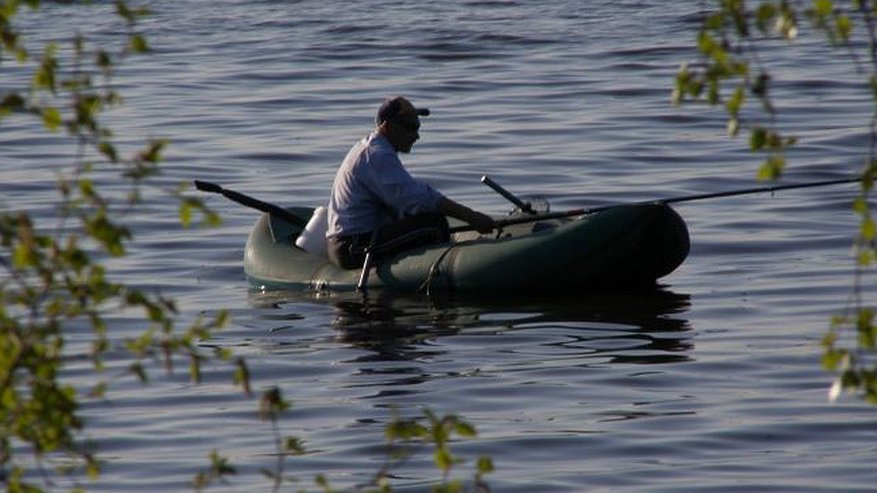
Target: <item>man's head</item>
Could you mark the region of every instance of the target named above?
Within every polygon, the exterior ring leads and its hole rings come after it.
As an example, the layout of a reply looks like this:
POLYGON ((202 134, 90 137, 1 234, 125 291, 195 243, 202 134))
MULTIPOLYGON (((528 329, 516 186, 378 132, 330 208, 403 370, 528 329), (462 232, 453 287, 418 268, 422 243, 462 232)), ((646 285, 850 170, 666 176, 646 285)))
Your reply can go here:
POLYGON ((420 121, 419 116, 427 116, 431 112, 425 108, 416 108, 405 98, 401 96, 389 98, 383 102, 378 111, 376 121, 379 132, 387 138, 397 151, 406 153, 410 151, 413 145, 419 138, 420 121))

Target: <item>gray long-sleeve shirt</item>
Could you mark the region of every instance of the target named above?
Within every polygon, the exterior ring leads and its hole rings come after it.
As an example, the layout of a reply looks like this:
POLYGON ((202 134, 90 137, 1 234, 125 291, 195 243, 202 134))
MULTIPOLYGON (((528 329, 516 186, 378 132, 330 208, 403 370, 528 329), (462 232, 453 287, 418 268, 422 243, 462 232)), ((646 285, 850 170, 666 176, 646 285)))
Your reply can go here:
POLYGON ((442 195, 430 186, 412 177, 403 166, 395 149, 385 137, 374 132, 353 146, 346 156, 335 177, 328 207, 328 227, 327 236, 340 236, 367 233, 410 215, 436 211, 442 195))

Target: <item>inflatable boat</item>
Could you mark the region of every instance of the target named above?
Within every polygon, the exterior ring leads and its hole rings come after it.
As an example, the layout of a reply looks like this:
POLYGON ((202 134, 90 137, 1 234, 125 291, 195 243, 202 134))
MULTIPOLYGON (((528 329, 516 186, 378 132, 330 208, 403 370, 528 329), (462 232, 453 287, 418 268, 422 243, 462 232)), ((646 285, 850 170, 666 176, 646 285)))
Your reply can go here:
MULTIPOLYGON (((610 287, 628 287, 651 284, 674 271, 689 254, 689 235, 684 220, 667 204, 658 202, 612 207, 595 213, 569 217, 532 217, 504 227, 497 233, 483 236, 471 230, 454 233, 450 242, 431 245, 376 259, 375 266, 367 275, 367 289, 388 289, 405 292, 436 291, 495 293, 526 290, 553 291, 592 290, 610 287)), ((309 252, 295 245, 295 241, 314 212, 313 208, 288 208, 288 212, 302 220, 294 222, 277 214, 264 214, 253 227, 245 248, 244 271, 252 287, 261 290, 355 290, 360 279, 361 269, 345 270, 335 265, 321 252, 309 252)))

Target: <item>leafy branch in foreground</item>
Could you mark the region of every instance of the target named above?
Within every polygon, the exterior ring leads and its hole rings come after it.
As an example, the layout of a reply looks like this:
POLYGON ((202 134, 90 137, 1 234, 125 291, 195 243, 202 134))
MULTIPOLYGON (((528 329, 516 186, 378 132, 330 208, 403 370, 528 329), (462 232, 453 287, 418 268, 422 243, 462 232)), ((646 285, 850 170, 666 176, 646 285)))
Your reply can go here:
MULTIPOLYGON (((424 419, 396 419, 386 426, 386 436, 391 446, 399 442, 405 444, 417 441, 429 444, 433 447, 433 461, 442 474, 442 482, 432 488, 435 493, 452 493, 464 491, 465 482, 458 479, 452 479, 451 474, 454 467, 463 461, 451 452, 450 443, 454 435, 464 438, 472 438, 477 435, 476 428, 455 415, 437 416, 428 409, 424 411, 424 419)), ((492 459, 486 456, 482 456, 477 459, 472 483, 475 491, 490 492, 489 487, 484 478, 494 470, 492 459)), ((387 466, 378 476, 378 484, 383 487, 380 491, 393 491, 383 484, 391 467, 387 466)), ((395 457, 402 460, 406 459, 410 452, 403 448, 396 448, 395 457)))
MULTIPOLYGON (((494 471, 492 458, 482 456, 476 460, 474 473, 470 484, 461 479, 452 477, 452 472, 463 460, 451 452, 451 444, 455 437, 472 438, 477 435, 475 427, 455 415, 438 416, 427 408, 421 417, 406 419, 397 416, 384 427, 389 452, 384 463, 368 484, 354 487, 351 491, 369 493, 390 493, 394 491, 391 481, 393 471, 403 466, 414 453, 416 444, 425 444, 432 448, 433 462, 441 473, 441 480, 432 487, 433 493, 459 493, 466 491, 489 493, 490 489, 485 477, 494 471)), ((274 438, 276 462, 273 469, 262 469, 262 473, 273 482, 273 491, 279 492, 284 483, 298 483, 297 478, 284 474, 288 457, 305 455, 307 452, 302 441, 296 437, 282 437, 279 424, 282 413, 290 408, 291 404, 284 399, 279 388, 273 387, 265 391, 260 400, 260 419, 270 422, 274 438)), ((227 482, 229 476, 236 474, 237 470, 226 458, 214 451, 209 455, 210 467, 195 474, 193 482, 196 491, 202 491, 215 482, 227 482)), ((333 488, 325 475, 319 474, 314 479, 315 485, 325 493, 340 491, 333 488)))
MULTIPOLYGON (((17 63, 34 68, 29 87, 0 95, 0 119, 33 118, 49 132, 65 132, 73 142, 70 164, 56 169, 58 202, 55 212, 38 216, 22 211, 4 209, 0 214, 0 475, 10 491, 41 491, 41 485, 52 487, 62 477, 77 485, 81 476, 97 477, 101 464, 91 447, 82 439, 83 421, 79 413, 82 391, 62 382, 69 334, 84 330, 91 331, 91 357, 98 381, 86 395, 100 397, 107 387, 107 380, 99 377, 105 366, 105 356, 123 342, 111 336, 112 313, 141 311, 146 326, 141 336, 124 343, 136 356, 129 370, 139 378, 146 379, 142 358, 158 357, 169 371, 176 357, 188 358, 193 379, 199 380, 201 362, 205 357, 197 343, 224 324, 228 317, 223 313, 210 320, 199 319, 181 333, 173 327, 177 309, 174 301, 110 279, 107 262, 125 255, 133 233, 122 221, 124 214, 141 201, 141 186, 156 175, 166 141, 154 140, 126 158, 115 146, 112 131, 101 122, 101 115, 122 102, 111 81, 118 66, 132 56, 149 52, 145 37, 137 31, 137 21, 149 11, 115 1, 116 13, 125 25, 125 44, 116 52, 90 47, 86 39, 77 34, 66 51, 56 41, 46 44, 39 59, 34 61, 14 21, 22 1, 0 1, 0 63, 12 53, 17 63), (126 200, 113 199, 120 189, 106 190, 98 186, 92 176, 99 173, 119 174, 123 180, 126 200)), ((195 199, 183 199, 180 190, 170 192, 181 199, 181 218, 187 223, 193 210, 201 210, 209 223, 218 217, 195 199)), ((28 1, 30 8, 38 8, 37 1, 28 1)))
MULTIPOLYGON (((205 355, 198 343, 228 322, 224 311, 211 319, 198 319, 181 332, 174 325, 177 309, 174 300, 113 280, 108 269, 113 259, 125 256, 133 234, 122 219, 141 202, 141 189, 157 173, 167 141, 153 140, 127 157, 115 146, 113 131, 102 123, 100 116, 123 101, 111 82, 118 67, 131 56, 149 53, 149 43, 137 30, 137 21, 149 12, 118 0, 113 4, 126 29, 126 42, 117 52, 91 47, 84 37, 76 34, 68 50, 53 41, 44 47, 40 60, 33 59, 13 21, 22 1, 0 0, 0 64, 12 53, 18 63, 33 65, 32 83, 25 89, 0 95, 0 119, 33 118, 49 132, 65 132, 73 142, 70 164, 56 169, 58 204, 54 214, 33 215, 25 211, 5 210, 0 213, 0 449, 0 479, 9 491, 37 492, 58 487, 60 479, 68 480, 73 491, 81 491, 80 478, 100 475, 100 458, 83 436, 84 422, 79 409, 83 398, 102 398, 110 381, 103 376, 107 358, 119 348, 134 356, 127 373, 144 382, 149 381, 145 360, 156 360, 170 373, 179 360, 187 360, 192 381, 199 381, 205 355), (90 333, 90 356, 97 380, 87 393, 60 380, 70 355, 69 336, 90 333), (144 327, 138 336, 122 341, 112 335, 115 313, 141 312, 144 327), (95 178, 118 174, 125 184, 106 190, 95 178), (126 199, 118 199, 120 188, 126 199)), ((390 492, 389 470, 404 463, 411 449, 393 446, 397 443, 421 442, 433 445, 435 462, 443 474, 434 492, 460 492, 464 483, 451 477, 452 468, 461 462, 449 449, 453 436, 474 437, 475 429, 455 416, 438 417, 426 411, 426 421, 397 419, 386 428, 392 455, 367 490, 390 492)), ((275 492, 290 479, 283 470, 289 457, 306 453, 302 442, 294 437, 280 437, 279 417, 289 406, 276 387, 265 392, 260 401, 260 416, 271 423, 277 458, 274 468, 262 472, 273 481, 275 492)), ((215 450, 210 453, 210 466, 195 476, 194 487, 199 491, 238 472, 228 459, 215 450)), ((219 219, 200 199, 185 196, 183 187, 169 192, 178 199, 181 223, 190 225, 196 212, 210 225, 219 219)), ((234 364, 234 382, 251 394, 249 371, 245 361, 221 350, 215 355, 234 364)), ((494 467, 488 458, 479 458, 473 483, 477 491, 489 491, 483 479, 494 467)), ((315 477, 315 484, 323 491, 333 491, 324 475, 315 477)), ((28 1, 29 7, 38 8, 38 1, 28 1)))
POLYGON ((829 371, 838 374, 829 396, 833 401, 844 391, 860 394, 867 401, 877 404, 877 330, 873 308, 866 306, 862 284, 865 269, 874 265, 877 230, 868 202, 877 172, 877 32, 877 3, 867 0, 834 1, 830 0, 793 1, 785 0, 765 0, 748 4, 743 0, 714 0, 712 8, 705 12, 696 45, 700 55, 699 63, 683 65, 676 78, 671 100, 676 104, 702 100, 714 106, 722 104, 727 114, 727 131, 734 138, 743 130, 749 131, 749 150, 767 155, 758 170, 759 179, 775 179, 781 175, 786 165, 785 152, 797 142, 797 137, 781 134, 776 121, 778 111, 774 101, 774 82, 777 76, 768 68, 769 54, 782 61, 782 49, 790 49, 808 25, 830 45, 844 51, 856 73, 862 77, 863 101, 870 100, 871 117, 867 124, 869 138, 867 148, 863 149, 864 161, 860 192, 853 204, 853 210, 859 217, 859 228, 854 241, 856 269, 851 298, 844 313, 833 318, 828 332, 823 339, 823 366, 829 371), (754 109, 746 105, 752 100, 758 103, 754 109))

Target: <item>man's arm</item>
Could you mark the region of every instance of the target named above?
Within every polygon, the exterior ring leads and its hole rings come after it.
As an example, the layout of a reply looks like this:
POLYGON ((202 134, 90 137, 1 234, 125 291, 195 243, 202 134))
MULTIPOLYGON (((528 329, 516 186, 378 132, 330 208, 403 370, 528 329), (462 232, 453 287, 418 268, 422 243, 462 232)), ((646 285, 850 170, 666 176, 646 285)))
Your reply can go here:
POLYGON ((493 219, 486 215, 469 208, 444 196, 438 201, 438 211, 447 216, 453 217, 464 221, 474 227, 479 233, 486 234, 497 228, 493 219))

